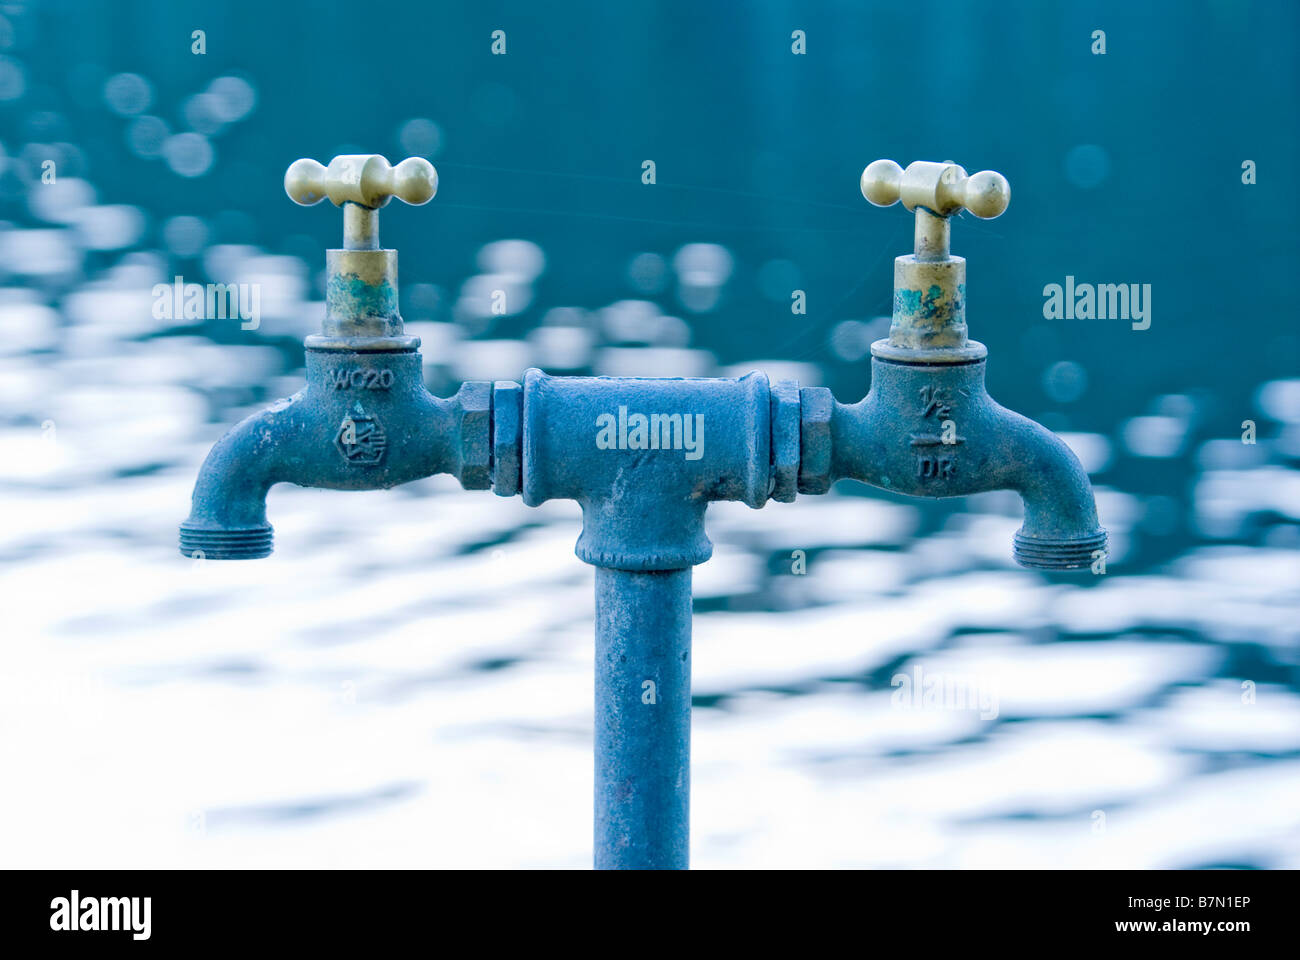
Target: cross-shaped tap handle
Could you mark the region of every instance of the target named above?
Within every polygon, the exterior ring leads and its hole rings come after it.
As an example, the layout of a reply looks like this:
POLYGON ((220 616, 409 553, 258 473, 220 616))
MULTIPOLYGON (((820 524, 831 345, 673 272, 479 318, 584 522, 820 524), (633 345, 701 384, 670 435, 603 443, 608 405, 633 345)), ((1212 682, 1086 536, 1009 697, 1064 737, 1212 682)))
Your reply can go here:
POLYGON ((1011 190, 1005 177, 994 171, 982 171, 970 176, 959 164, 915 161, 905 169, 892 160, 882 159, 870 163, 862 173, 860 183, 863 196, 874 205, 885 207, 900 201, 909 212, 921 206, 934 215, 946 217, 964 208, 983 220, 998 217, 1008 208, 1011 190))
POLYGON ((395 197, 410 205, 422 205, 432 199, 438 188, 438 174, 429 160, 417 157, 408 158, 393 166, 381 155, 342 155, 334 157, 327 167, 311 158, 299 159, 289 166, 284 181, 286 193, 298 205, 311 206, 327 198, 337 206, 344 207, 345 227, 344 249, 379 249, 377 211, 395 197))
POLYGON ((373 209, 383 208, 392 196, 412 205, 422 205, 434 197, 438 184, 438 175, 432 164, 424 158, 411 157, 392 167, 384 156, 377 155, 344 155, 333 158, 327 167, 310 158, 299 159, 289 166, 285 176, 285 190, 296 204, 311 206, 328 197, 338 207, 349 201, 373 209))
POLYGON ((959 164, 915 161, 905 169, 892 160, 882 159, 870 163, 861 174, 860 185, 863 196, 874 205, 885 207, 901 200, 905 208, 916 213, 915 256, 922 260, 940 260, 949 258, 950 234, 948 216, 965 208, 979 218, 990 219, 1001 215, 1009 204, 1010 188, 1006 178, 994 171, 983 171, 970 176, 959 164))

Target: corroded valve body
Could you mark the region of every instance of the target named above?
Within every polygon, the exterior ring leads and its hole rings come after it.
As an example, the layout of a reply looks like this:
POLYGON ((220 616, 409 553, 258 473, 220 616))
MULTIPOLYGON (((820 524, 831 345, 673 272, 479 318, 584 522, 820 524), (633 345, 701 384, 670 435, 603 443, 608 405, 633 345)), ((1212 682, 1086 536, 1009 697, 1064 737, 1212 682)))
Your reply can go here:
POLYGON ((327 251, 327 310, 321 334, 306 337, 306 387, 243 421, 218 442, 203 465, 193 495, 191 515, 180 527, 180 549, 186 556, 210 559, 256 559, 271 554, 273 533, 264 510, 269 488, 279 482, 341 490, 383 489, 439 473, 451 473, 469 490, 491 486, 491 383, 468 381, 452 399, 434 398, 424 386, 418 338, 405 335, 398 302, 397 251, 379 248, 377 211, 395 196, 411 204, 424 204, 436 194, 437 173, 428 161, 413 157, 392 168, 382 156, 341 156, 326 167, 310 159, 297 160, 286 173, 285 190, 297 204, 312 205, 327 197, 344 210, 344 248, 327 251))
POLYGON ((327 251, 326 315, 321 336, 307 339, 308 348, 385 349, 409 346, 411 341, 402 339, 402 323, 398 307, 397 251, 380 249, 378 230, 379 212, 394 196, 411 205, 424 205, 436 194, 438 180, 435 168, 423 158, 408 158, 393 168, 381 155, 352 155, 335 157, 327 167, 306 158, 294 162, 285 174, 285 190, 294 202, 309 207, 327 198, 344 211, 344 248, 327 251))
POLYGON ((967 337, 965 260, 950 253, 950 218, 964 209, 983 219, 998 217, 1009 207, 1010 186, 1002 175, 989 170, 970 175, 958 164, 917 161, 904 169, 892 160, 878 160, 865 167, 859 184, 866 200, 883 207, 899 201, 916 216, 914 253, 896 258, 891 335, 872 344, 872 387, 863 401, 842 405, 821 387, 804 391, 805 423, 803 456, 808 467, 799 492, 825 492, 836 479, 853 478, 886 490, 918 497, 945 498, 998 489, 1015 489, 1025 504, 1025 522, 1014 538, 1013 555, 1020 565, 1054 571, 1088 570, 1106 551, 1106 532, 1099 526, 1091 484, 1073 452, 1049 430, 996 404, 985 390, 986 346, 967 337))

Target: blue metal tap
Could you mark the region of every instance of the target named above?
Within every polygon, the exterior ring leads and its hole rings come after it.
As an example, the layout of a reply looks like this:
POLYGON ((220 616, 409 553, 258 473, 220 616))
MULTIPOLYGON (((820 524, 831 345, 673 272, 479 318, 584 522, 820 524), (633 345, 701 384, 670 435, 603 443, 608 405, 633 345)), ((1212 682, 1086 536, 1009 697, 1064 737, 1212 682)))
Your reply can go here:
POLYGON ((986 346, 967 337, 965 259, 950 254, 950 217, 964 208, 980 218, 1000 217, 1010 202, 1010 187, 1000 174, 988 170, 970 176, 957 164, 918 161, 904 169, 891 160, 878 160, 863 170, 860 186, 866 200, 884 207, 901 200, 916 216, 914 253, 896 258, 891 336, 872 345, 872 387, 865 398, 854 405, 841 405, 820 387, 803 391, 801 493, 824 493, 835 480, 846 477, 909 496, 943 498, 1001 489, 1016 490, 1024 502, 1024 523, 1013 539, 1014 557, 1023 566, 1055 571, 1088 570, 1106 554, 1106 533, 1099 525, 1090 481, 1074 453, 1048 429, 995 403, 985 389, 986 346))
POLYGON ((270 554, 272 533, 265 514, 266 491, 277 481, 339 489, 382 489, 442 471, 457 476, 464 487, 522 496, 528 506, 569 498, 582 507, 583 529, 575 552, 596 570, 594 862, 597 868, 685 868, 688 864, 691 617, 691 568, 712 555, 703 520, 709 502, 731 499, 755 507, 828 491, 836 479, 850 478, 914 497, 953 497, 990 489, 1014 489, 1025 502, 1025 520, 1013 543, 1019 563, 1048 570, 1085 570, 1106 550, 1088 478, 1069 448, 1044 428, 997 405, 984 390, 985 347, 966 337, 964 259, 949 255, 949 217, 961 208, 983 217, 999 216, 1010 198, 1004 178, 988 171, 970 177, 956 164, 875 162, 864 171, 861 190, 873 204, 903 203, 917 214, 916 253, 897 260, 891 337, 873 344, 871 391, 858 404, 842 405, 827 391, 752 373, 737 379, 659 379, 551 376, 533 369, 517 382, 467 382, 450 400, 432 397, 423 386, 417 339, 404 335, 396 295, 396 252, 378 249, 377 212, 393 195, 413 204, 427 202, 436 191, 437 175, 426 161, 410 159, 392 168, 381 156, 336 157, 327 168, 311 160, 296 161, 286 176, 286 191, 306 205, 327 197, 345 211, 345 248, 328 252, 326 329, 307 340, 307 388, 239 424, 212 449, 199 474, 190 517, 181 527, 181 553, 213 559, 248 559, 270 554))
POLYGON ((327 197, 344 211, 344 247, 327 253, 326 317, 321 335, 306 337, 306 387, 238 424, 214 446, 203 464, 193 494, 191 515, 180 527, 180 549, 186 556, 208 559, 256 559, 271 554, 273 529, 266 519, 265 500, 270 487, 279 482, 341 490, 384 489, 443 472, 456 476, 467 490, 490 487, 491 383, 467 381, 452 399, 434 398, 424 386, 418 338, 405 336, 398 307, 396 251, 378 248, 378 212, 394 195, 412 205, 427 203, 437 191, 437 173, 428 161, 413 157, 392 168, 382 156, 337 156, 327 168, 309 159, 295 162, 285 176, 286 191, 295 202, 309 206, 327 197))

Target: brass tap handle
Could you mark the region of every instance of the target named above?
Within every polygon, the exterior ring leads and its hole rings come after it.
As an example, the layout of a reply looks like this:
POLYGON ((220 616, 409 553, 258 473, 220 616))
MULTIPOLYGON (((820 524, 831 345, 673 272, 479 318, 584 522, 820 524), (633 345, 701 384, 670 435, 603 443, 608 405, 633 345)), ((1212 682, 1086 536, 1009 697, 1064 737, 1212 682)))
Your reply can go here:
POLYGON ((378 211, 394 196, 410 205, 423 205, 433 198, 437 190, 438 176, 435 168, 428 160, 417 157, 409 158, 393 166, 381 155, 344 155, 333 158, 327 167, 310 158, 299 159, 289 166, 284 179, 286 193, 298 205, 311 206, 326 198, 336 205, 344 208, 344 250, 379 250, 378 211))
POLYGON ((1010 189, 1006 178, 992 170, 969 175, 959 164, 915 161, 905 169, 892 160, 882 159, 870 163, 861 174, 860 186, 863 196, 873 205, 885 207, 900 201, 915 214, 914 253, 896 258, 894 272, 894 307, 889 338, 872 344, 872 357, 896 362, 917 363, 967 362, 983 358, 988 353, 983 345, 968 339, 965 315, 965 258, 950 253, 950 216, 964 209, 985 220, 1000 216, 1009 205, 1010 189))
POLYGON ((959 164, 915 161, 905 169, 892 160, 882 159, 873 162, 864 169, 859 182, 863 196, 874 205, 887 207, 900 200, 909 212, 919 206, 938 216, 948 216, 964 208, 981 219, 996 218, 1006 211, 1010 197, 1010 187, 1005 177, 994 171, 982 171, 970 176, 959 164))
POLYGON ((892 160, 880 159, 869 164, 861 175, 860 186, 863 196, 873 205, 887 207, 901 200, 907 210, 917 212, 915 256, 922 259, 941 259, 949 256, 949 232, 947 217, 963 209, 982 219, 997 218, 1008 208, 1011 187, 1005 177, 994 171, 982 171, 970 176, 959 164, 915 161, 905 169, 892 160))
POLYGON ((312 159, 305 158, 295 161, 287 170, 284 181, 287 194, 297 204, 311 206, 328 197, 337 207, 349 202, 372 209, 382 208, 394 196, 411 205, 422 205, 434 197, 438 184, 438 174, 429 160, 417 157, 409 158, 393 166, 381 155, 344 155, 333 158, 327 167, 312 159))

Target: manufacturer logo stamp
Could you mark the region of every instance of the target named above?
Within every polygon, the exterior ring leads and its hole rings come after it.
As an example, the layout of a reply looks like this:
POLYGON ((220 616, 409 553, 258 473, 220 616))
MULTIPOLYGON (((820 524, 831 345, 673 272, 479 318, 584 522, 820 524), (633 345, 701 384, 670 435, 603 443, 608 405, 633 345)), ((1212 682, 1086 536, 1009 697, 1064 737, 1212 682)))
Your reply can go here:
POLYGON ((346 415, 335 436, 335 445, 347 462, 358 465, 374 465, 382 461, 387 447, 386 433, 379 419, 374 415, 359 413, 346 415))

